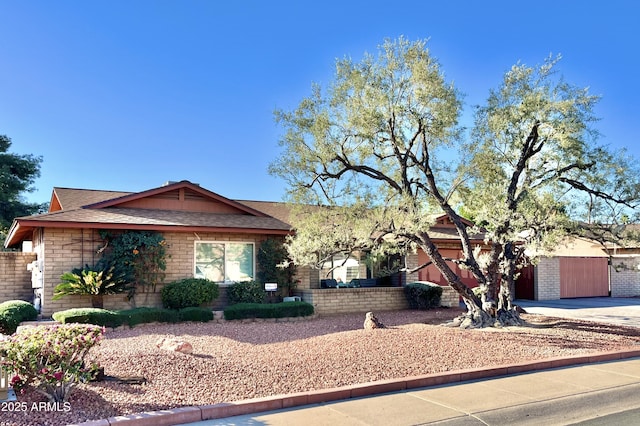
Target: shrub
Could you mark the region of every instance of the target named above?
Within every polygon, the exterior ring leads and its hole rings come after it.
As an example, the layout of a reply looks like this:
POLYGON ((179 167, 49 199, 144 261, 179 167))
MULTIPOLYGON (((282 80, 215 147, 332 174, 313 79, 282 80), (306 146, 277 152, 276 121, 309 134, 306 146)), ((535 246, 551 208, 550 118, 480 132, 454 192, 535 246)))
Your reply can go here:
POLYGON ((228 307, 224 310, 224 315, 227 320, 254 318, 278 318, 289 317, 308 316, 314 313, 313 305, 305 302, 286 302, 282 303, 269 304, 251 303, 244 303, 232 305, 228 307))
POLYGON ((98 308, 76 308, 57 312, 52 315, 53 319, 63 324, 73 323, 90 324, 106 327, 114 328, 123 324, 126 318, 116 311, 107 310, 98 308))
POLYGON ((27 321, 36 320, 38 313, 34 306, 27 302, 19 300, 15 300, 13 301, 7 301, 3 303, 0 303, 0 333, 7 334, 14 334, 19 324, 23 321, 27 321))
POLYGON ((178 314, 180 321, 184 321, 207 322, 213 320, 214 315, 211 309, 195 307, 188 307, 180 310, 178 314))
POLYGON ((68 324, 62 325, 29 327, 19 333, 14 334, 7 340, 0 342, 0 353, 4 358, 2 365, 9 370, 16 373, 11 380, 11 384, 14 389, 19 390, 28 385, 34 386, 36 391, 44 395, 52 402, 66 402, 72 389, 77 383, 89 381, 95 374, 98 366, 93 363, 88 367, 84 359, 90 348, 98 344, 104 332, 102 328, 91 325, 68 324))
POLYGON ((182 280, 177 281, 167 284, 162 290, 162 303, 165 308, 174 309, 180 309, 188 307, 197 307, 203 304, 213 302, 219 295, 219 288, 217 284, 209 280, 196 278, 187 278, 182 280))
POLYGON ((227 293, 228 303, 231 305, 241 303, 263 303, 265 296, 265 291, 260 283, 253 281, 247 281, 245 282, 239 282, 233 284, 227 288, 227 293))
POLYGON ((132 276, 136 286, 142 286, 154 292, 158 283, 162 283, 165 277, 167 250, 167 243, 162 234, 150 231, 131 231, 117 232, 100 231, 100 235, 105 244, 104 259, 125 271, 127 275, 132 276))
POLYGON ((278 283, 279 289, 283 297, 292 296, 292 292, 296 286, 294 279, 296 272, 296 267, 289 257, 283 240, 278 238, 269 238, 261 242, 256 254, 257 266, 257 280, 261 283, 278 283), (285 263, 288 266, 284 267, 285 263))
POLYGON ((54 288, 53 301, 67 295, 90 295, 93 308, 103 308, 103 296, 107 294, 115 294, 128 293, 128 297, 132 297, 134 289, 130 277, 122 268, 118 268, 114 265, 101 261, 92 268, 87 265, 83 268, 76 268, 69 272, 62 274, 60 278, 61 282, 54 288))
POLYGON ((427 309, 440 306, 440 302, 442 293, 442 287, 436 284, 420 283, 419 282, 407 284, 404 288, 404 292, 411 308, 414 309, 427 309))
POLYGON ((136 325, 144 323, 157 322, 175 323, 179 321, 179 311, 160 308, 142 307, 127 310, 119 311, 119 313, 123 319, 123 322, 132 327, 136 325))

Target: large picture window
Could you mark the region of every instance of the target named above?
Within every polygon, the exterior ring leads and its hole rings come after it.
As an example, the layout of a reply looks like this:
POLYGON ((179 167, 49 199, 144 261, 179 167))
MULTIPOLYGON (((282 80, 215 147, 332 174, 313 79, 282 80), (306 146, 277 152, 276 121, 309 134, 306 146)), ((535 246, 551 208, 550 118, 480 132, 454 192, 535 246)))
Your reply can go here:
POLYGON ((205 278, 212 281, 219 282, 230 282, 249 281, 254 279, 254 243, 218 242, 205 242, 197 241, 195 244, 195 266, 194 277, 199 278, 205 278))

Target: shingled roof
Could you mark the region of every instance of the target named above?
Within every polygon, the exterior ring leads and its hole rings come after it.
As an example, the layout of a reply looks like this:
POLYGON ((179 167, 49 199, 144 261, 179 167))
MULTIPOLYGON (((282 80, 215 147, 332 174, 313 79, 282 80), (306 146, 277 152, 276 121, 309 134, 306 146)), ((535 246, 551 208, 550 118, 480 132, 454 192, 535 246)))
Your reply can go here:
MULTIPOLYGON (((6 248, 16 246, 22 241, 30 238, 33 230, 40 227, 58 228, 126 229, 189 232, 226 232, 283 235, 291 233, 291 226, 286 222, 259 209, 261 202, 246 203, 228 199, 187 181, 183 181, 140 192, 103 191, 67 188, 54 188, 48 213, 18 218, 14 220, 5 244, 6 248)), ((265 208, 270 203, 264 203, 265 208)))
MULTIPOLYGON (((37 228, 77 228, 151 230, 159 231, 241 233, 284 235, 291 233, 290 216, 290 205, 280 202, 231 200, 187 181, 181 181, 140 192, 130 192, 54 187, 48 213, 15 219, 5 242, 5 247, 14 247, 31 238, 32 231, 37 228)), ((429 231, 433 241, 447 241, 458 240, 457 232, 444 215, 434 216, 434 224, 429 231)), ((484 234, 471 235, 473 242, 482 242, 484 234)))

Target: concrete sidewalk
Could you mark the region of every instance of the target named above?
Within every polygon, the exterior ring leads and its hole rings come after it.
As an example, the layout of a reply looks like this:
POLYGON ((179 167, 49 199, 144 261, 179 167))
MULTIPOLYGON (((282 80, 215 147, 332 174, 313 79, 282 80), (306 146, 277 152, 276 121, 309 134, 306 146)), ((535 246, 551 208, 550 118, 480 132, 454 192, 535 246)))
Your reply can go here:
POLYGON ((572 424, 598 418, 623 411, 640 409, 640 358, 630 359, 559 368, 427 388, 422 388, 379 395, 304 406, 295 408, 189 423, 193 426, 248 425, 268 425, 273 426, 296 425, 373 425, 406 425, 429 424, 460 425, 561 425, 572 424))

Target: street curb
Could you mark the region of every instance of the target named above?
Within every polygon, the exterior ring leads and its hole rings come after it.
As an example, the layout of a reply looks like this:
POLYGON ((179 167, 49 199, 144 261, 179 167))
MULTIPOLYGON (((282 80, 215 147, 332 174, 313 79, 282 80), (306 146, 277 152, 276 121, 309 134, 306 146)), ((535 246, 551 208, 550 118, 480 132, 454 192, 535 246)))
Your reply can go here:
POLYGON ((567 357, 562 357, 483 368, 469 369, 378 381, 327 389, 257 398, 225 403, 179 408, 112 417, 107 419, 89 421, 67 426, 170 426, 201 421, 297 407, 312 404, 322 403, 418 388, 448 384, 562 367, 640 357, 640 349, 603 352, 567 357))

